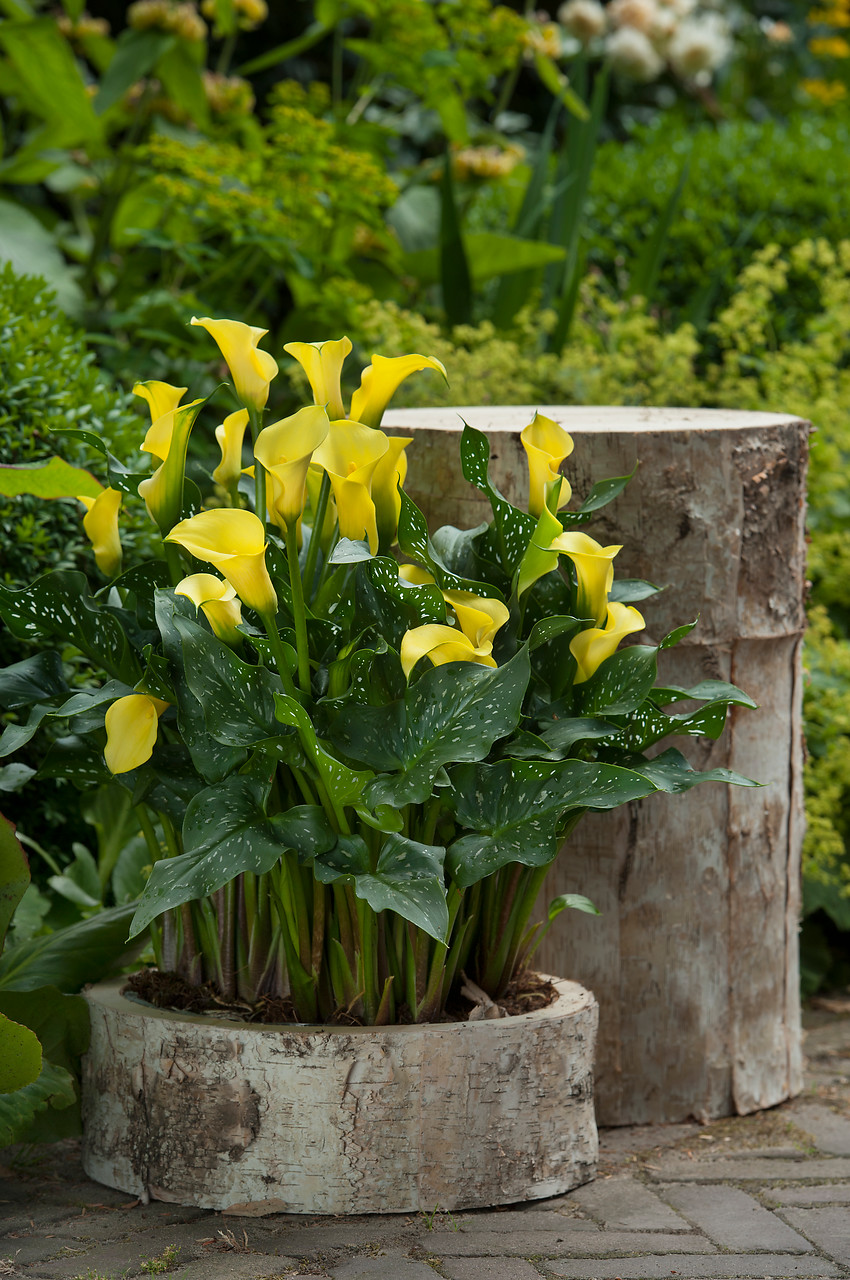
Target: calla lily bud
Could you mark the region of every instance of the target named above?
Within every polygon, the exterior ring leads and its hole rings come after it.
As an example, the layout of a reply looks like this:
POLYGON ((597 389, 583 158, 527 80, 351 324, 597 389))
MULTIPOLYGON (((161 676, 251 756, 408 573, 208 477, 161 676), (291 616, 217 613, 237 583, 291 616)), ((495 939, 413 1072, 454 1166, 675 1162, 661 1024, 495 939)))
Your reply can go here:
POLYGON ((329 476, 337 508, 340 536, 354 540, 367 539, 373 555, 378 551, 378 538, 376 508, 371 496, 371 485, 374 472, 379 461, 388 451, 390 441, 384 433, 370 428, 360 423, 343 420, 330 422, 328 435, 313 455, 313 462, 323 468, 329 476))
POLYGON ((389 549, 397 538, 401 501, 398 490, 398 485, 403 485, 407 472, 407 462, 406 447, 414 441, 412 437, 389 437, 389 446, 387 451, 379 460, 373 473, 371 494, 376 510, 376 520, 380 547, 389 549))
POLYGON ((175 592, 190 599, 197 609, 201 608, 214 634, 225 643, 232 647, 240 645, 243 638, 238 629, 242 622, 240 602, 232 585, 210 574, 199 573, 185 578, 174 588, 175 592))
POLYGON ((437 624, 426 624, 406 632, 402 639, 400 651, 401 664, 407 679, 420 658, 427 656, 435 666, 457 661, 465 661, 493 667, 497 665, 491 654, 492 644, 479 648, 458 628, 437 624))
POLYGON ((529 468, 529 513, 539 517, 546 502, 547 487, 556 481, 560 481, 560 489, 554 509, 559 509, 568 503, 572 492, 569 483, 559 472, 560 465, 572 452, 574 447, 573 440, 561 426, 549 418, 536 413, 534 418, 521 434, 521 441, 526 452, 529 468))
POLYGON ((390 358, 374 354, 370 365, 362 371, 360 388, 352 396, 350 418, 372 427, 378 427, 388 403, 402 382, 413 373, 429 368, 439 371, 447 382, 446 369, 438 359, 415 354, 390 358))
POLYGON ((607 616, 608 598, 613 582, 613 559, 622 548, 620 544, 603 547, 587 535, 579 532, 565 532, 551 543, 551 549, 569 557, 575 566, 578 587, 577 600, 577 610, 580 616, 593 618, 598 626, 602 626, 607 616))
POLYGON ((120 572, 122 561, 122 550, 118 526, 118 515, 122 500, 121 491, 106 487, 95 499, 80 495, 77 500, 83 503, 87 512, 83 519, 83 527, 93 547, 95 559, 98 568, 106 577, 113 578, 120 572))
POLYGON ((270 382, 279 372, 277 363, 272 355, 258 348, 259 340, 267 334, 268 330, 248 325, 239 321, 192 317, 191 325, 204 327, 215 340, 230 371, 237 396, 247 408, 259 412, 263 410, 268 400, 270 382))
POLYGON ((285 344, 284 350, 300 363, 312 388, 315 405, 326 407, 330 419, 337 420, 345 417, 341 389, 341 374, 343 363, 353 347, 347 336, 337 340, 328 340, 317 343, 296 342, 285 344))
POLYGON ((579 684, 588 680, 603 662, 614 653, 621 639, 628 635, 642 630, 645 624, 642 616, 636 608, 613 601, 608 607, 607 621, 604 628, 592 628, 579 633, 570 641, 570 650, 576 660, 578 668, 574 683, 579 684))
POLYGON ((162 462, 166 459, 171 438, 173 415, 187 389, 175 387, 162 381, 136 382, 132 393, 144 399, 148 403, 152 424, 141 447, 143 451, 155 454, 162 462))
POLYGON ((253 512, 223 508, 202 512, 179 523, 171 531, 165 540, 177 543, 198 559, 208 562, 218 568, 246 606, 265 616, 274 615, 277 609, 277 598, 265 564, 266 545, 264 524, 253 512))
POLYGON ((164 536, 181 514, 184 473, 189 436, 204 400, 198 399, 186 405, 169 409, 153 423, 141 448, 163 460, 153 475, 139 484, 138 493, 145 501, 149 514, 164 536))
POLYGON ((284 530, 289 525, 295 525, 302 516, 305 502, 306 479, 313 454, 326 439, 330 426, 327 413, 322 406, 307 406, 291 416, 263 429, 257 438, 254 449, 256 459, 265 469, 270 479, 266 492, 268 509, 272 519, 284 530))
POLYGON ((169 703, 145 694, 131 694, 119 699, 108 707, 105 718, 107 740, 104 755, 107 766, 113 774, 122 774, 139 767, 150 759, 157 738, 159 717, 167 710, 169 703))
POLYGON ((221 461, 212 474, 214 481, 229 490, 235 489, 242 471, 242 450, 244 434, 249 418, 248 409, 241 409, 227 416, 222 424, 216 427, 215 436, 221 451, 221 461))

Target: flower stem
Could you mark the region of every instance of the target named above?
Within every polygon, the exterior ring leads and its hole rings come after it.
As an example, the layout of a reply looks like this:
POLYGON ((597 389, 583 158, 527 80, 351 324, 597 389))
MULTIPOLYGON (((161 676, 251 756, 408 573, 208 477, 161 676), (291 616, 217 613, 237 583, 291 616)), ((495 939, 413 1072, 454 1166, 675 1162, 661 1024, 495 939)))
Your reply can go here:
POLYGON ((296 691, 288 672, 288 663, 274 614, 270 613, 260 615, 270 641, 276 666, 285 691, 290 697, 296 697, 296 691))
POLYGON ((302 581, 298 559, 297 534, 295 523, 287 522, 286 541, 296 638, 299 683, 303 693, 309 695, 311 688, 307 623, 302 581))
MULTIPOLYGON (((266 472, 261 462, 255 457, 254 475, 255 487, 255 513, 265 526, 267 513, 266 502, 266 472)), ((255 447, 261 428, 262 414, 254 408, 249 406, 249 419, 252 437, 252 443, 255 447)))
POLYGON ((321 531, 323 527, 331 490, 330 480, 327 472, 323 472, 319 496, 314 514, 310 541, 307 552, 304 575, 304 581, 308 595, 312 596, 312 588, 315 575, 321 531))

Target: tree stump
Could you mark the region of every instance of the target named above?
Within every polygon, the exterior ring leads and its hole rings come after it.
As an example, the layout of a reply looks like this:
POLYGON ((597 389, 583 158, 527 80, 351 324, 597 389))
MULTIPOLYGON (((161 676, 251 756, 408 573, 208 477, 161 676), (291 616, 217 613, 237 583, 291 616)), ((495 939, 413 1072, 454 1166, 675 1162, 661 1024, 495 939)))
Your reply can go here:
MULTIPOLYGON (((673 741, 700 768, 726 766, 765 784, 758 790, 707 783, 680 796, 654 796, 613 813, 585 817, 553 869, 544 893, 582 892, 604 913, 599 919, 569 912, 560 918, 539 954, 540 965, 593 989, 601 1008, 596 1077, 598 1122, 607 1125, 705 1119, 770 1107, 802 1089, 797 943, 802 805, 801 654, 805 565, 804 528, 808 422, 777 414, 699 410, 547 406, 539 409, 573 434, 576 449, 563 468, 579 497, 597 480, 639 470, 623 495, 601 512, 588 531, 603 544, 624 544, 614 566, 618 577, 641 577, 669 589, 641 605, 650 642, 699 615, 699 625, 678 647, 661 654, 660 673, 666 682, 687 686, 707 677, 731 681, 755 697, 760 710, 735 709, 719 742, 673 741)), ((415 435, 407 487, 434 529, 445 523, 468 527, 489 518, 489 505, 461 476, 458 448, 463 419, 491 438, 493 482, 518 506, 526 505, 527 471, 519 434, 535 412, 529 407, 397 410, 385 417, 386 427, 415 435)))

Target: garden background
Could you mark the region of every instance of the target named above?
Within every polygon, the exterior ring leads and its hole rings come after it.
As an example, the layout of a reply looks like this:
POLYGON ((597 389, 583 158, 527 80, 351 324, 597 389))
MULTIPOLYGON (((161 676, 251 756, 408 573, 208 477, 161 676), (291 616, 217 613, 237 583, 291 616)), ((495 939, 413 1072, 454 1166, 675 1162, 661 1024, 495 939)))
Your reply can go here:
MULTIPOLYGON (((207 478, 219 460, 213 427, 231 409, 204 332, 187 324, 191 315, 234 316, 271 331, 266 347, 350 335, 361 368, 371 353, 428 352, 448 367, 449 386, 421 374, 404 385, 405 404, 610 404, 720 407, 788 412, 814 422, 809 498, 811 592, 806 653, 807 820, 801 962, 804 994, 850 984, 850 501, 845 475, 850 433, 850 0, 827 0, 819 10, 785 0, 759 0, 745 8, 723 0, 574 0, 533 10, 482 0, 300 0, 267 6, 263 0, 140 0, 133 4, 0 0, 0 185, 0 462, 27 465, 56 457, 103 472, 85 433, 96 428, 121 455, 142 444, 144 404, 130 394, 138 378, 159 378, 213 396, 192 442, 191 469, 207 478)), ((33 876, 0 959, 0 1005, 12 1015, 23 990, 51 981, 67 992, 118 956, 149 859, 127 793, 93 757, 72 783, 56 778, 74 745, 57 727, 51 753, 37 771, 18 748, 20 691, 3 686, 6 729, 0 744, 0 806, 29 852, 33 876), (61 967, 55 943, 69 936, 61 967)), ((18 493, 0 470, 2 581, 21 588, 48 568, 91 567, 80 503, 18 493)), ((272 385, 270 409, 278 417, 302 404, 306 383, 294 361, 272 385)), ((141 501, 123 537, 127 565, 151 536, 141 501)), ((3 665, 30 657, 35 647, 6 631, 0 637, 3 665)), ((58 656, 68 676, 80 651, 71 644, 58 656)))

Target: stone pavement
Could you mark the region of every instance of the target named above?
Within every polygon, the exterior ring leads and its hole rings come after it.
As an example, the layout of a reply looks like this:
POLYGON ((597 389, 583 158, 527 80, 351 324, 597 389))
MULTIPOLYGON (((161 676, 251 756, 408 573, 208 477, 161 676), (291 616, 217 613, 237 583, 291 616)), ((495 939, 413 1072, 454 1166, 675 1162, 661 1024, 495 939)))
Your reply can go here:
POLYGON ((88 1180, 81 1171, 77 1144, 71 1140, 49 1148, 12 1151, 11 1165, 0 1167, 0 1276, 53 1280, 118 1280, 122 1277, 168 1274, 176 1280, 263 1280, 274 1277, 331 1277, 335 1280, 529 1280, 570 1276, 584 1280, 711 1277, 850 1277, 850 1019, 819 1014, 807 1035, 808 1075, 803 1097, 760 1115, 713 1122, 602 1131, 600 1173, 596 1182, 562 1197, 492 1212, 434 1213, 353 1218, 235 1217, 159 1203, 141 1204, 88 1180))

